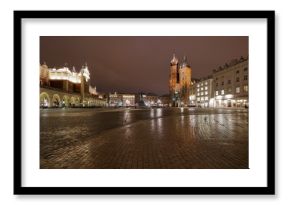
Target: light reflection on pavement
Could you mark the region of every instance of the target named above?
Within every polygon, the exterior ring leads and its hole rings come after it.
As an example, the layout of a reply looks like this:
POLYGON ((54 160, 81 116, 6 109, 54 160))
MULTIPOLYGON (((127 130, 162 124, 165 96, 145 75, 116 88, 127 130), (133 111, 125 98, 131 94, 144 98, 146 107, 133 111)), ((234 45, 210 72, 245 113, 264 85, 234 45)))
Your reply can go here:
POLYGON ((248 109, 227 109, 165 108, 143 109, 108 109, 53 109, 41 110, 40 115, 40 168, 104 168, 108 169, 115 168, 155 168, 160 169, 164 168, 171 169, 179 168, 204 169, 235 169, 248 168, 248 109))

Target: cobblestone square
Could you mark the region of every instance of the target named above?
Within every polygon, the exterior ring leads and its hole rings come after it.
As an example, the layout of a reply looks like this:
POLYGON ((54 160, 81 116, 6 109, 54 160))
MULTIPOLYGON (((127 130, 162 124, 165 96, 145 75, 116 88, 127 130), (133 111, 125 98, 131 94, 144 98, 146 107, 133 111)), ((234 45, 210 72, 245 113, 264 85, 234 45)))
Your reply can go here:
POLYGON ((136 109, 121 108, 116 109, 100 108, 102 109, 45 109, 40 111, 40 169, 61 169, 65 168, 74 169, 248 169, 248 109, 212 109, 190 108, 170 108, 136 109))

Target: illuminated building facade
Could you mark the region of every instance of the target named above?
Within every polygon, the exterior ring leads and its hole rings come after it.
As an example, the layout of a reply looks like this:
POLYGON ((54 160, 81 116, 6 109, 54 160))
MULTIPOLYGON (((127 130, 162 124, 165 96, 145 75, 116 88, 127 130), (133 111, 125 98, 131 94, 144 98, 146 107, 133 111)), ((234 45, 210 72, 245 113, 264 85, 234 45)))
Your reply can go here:
POLYGON ((240 59, 235 59, 225 65, 213 70, 213 74, 205 78, 197 79, 191 79, 191 69, 187 62, 185 56, 180 66, 177 59, 174 54, 170 64, 169 88, 170 98, 170 105, 173 106, 213 107, 248 107, 248 58, 241 57, 240 59))
POLYGON ((199 79, 193 79, 192 77, 189 91, 189 105, 190 107, 194 107, 197 106, 197 84, 199 81, 199 79))
POLYGON ((130 107, 135 106, 135 94, 121 94, 116 92, 114 93, 110 93, 109 96, 109 106, 112 107, 130 107))
POLYGON ((135 94, 122 94, 122 100, 123 106, 128 107, 135 106, 135 94))
POLYGON ((170 63, 170 67, 169 86, 169 90, 171 102, 171 106, 177 107, 181 106, 185 106, 189 105, 190 101, 189 100, 190 93, 191 79, 191 68, 187 61, 187 60, 186 56, 184 56, 182 61, 179 65, 179 61, 174 54, 173 57, 170 63))
POLYGON ((168 94, 160 96, 159 95, 160 104, 157 105, 163 107, 168 107, 170 103, 170 98, 168 94))
POLYGON ((213 70, 213 83, 215 99, 215 107, 248 107, 248 89, 249 91, 248 82, 248 58, 240 57, 242 58, 233 60, 228 64, 227 63, 223 66, 221 66, 217 69, 213 70))
POLYGON ((101 106, 105 106, 105 100, 101 100, 97 98, 96 92, 96 88, 93 88, 90 84, 90 73, 86 64, 81 68, 80 72, 76 72, 75 67, 73 67, 71 71, 67 66, 58 69, 54 68, 49 68, 45 63, 42 65, 40 65, 40 89, 40 107, 82 107, 101 106))
POLYGON ((196 106, 201 107, 212 107, 214 106, 213 91, 213 80, 211 76, 209 76, 209 77, 201 79, 200 81, 196 83, 196 106))
POLYGON ((109 103, 108 101, 109 107, 119 107, 123 106, 123 104, 122 95, 116 92, 114 93, 109 93, 109 99, 108 97, 109 103))
POLYGON ((72 71, 66 66, 63 67, 58 69, 54 68, 48 68, 46 64, 40 66, 40 85, 43 86, 48 86, 53 88, 60 89, 66 92, 76 92, 81 93, 83 98, 85 93, 89 93, 89 86, 90 74, 87 65, 83 66, 80 72, 76 72, 74 66, 72 70, 72 71))

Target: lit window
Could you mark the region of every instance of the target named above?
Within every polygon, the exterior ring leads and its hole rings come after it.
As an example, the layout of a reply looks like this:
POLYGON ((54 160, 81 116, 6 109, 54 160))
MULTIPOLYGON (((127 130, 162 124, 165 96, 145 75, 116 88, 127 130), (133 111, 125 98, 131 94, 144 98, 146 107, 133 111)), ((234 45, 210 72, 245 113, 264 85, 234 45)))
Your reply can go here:
POLYGON ((198 88, 197 91, 198 92, 201 90, 198 88))
POLYGON ((209 84, 207 83, 209 82, 205 82, 205 85, 209 84))
POLYGON ((197 101, 200 101, 200 97, 199 98, 198 96, 197 101))
POLYGON ((203 90, 203 87, 201 87, 201 90, 203 90))
POLYGON ((205 93, 201 92, 201 96, 202 95, 205 93))
POLYGON ((206 102, 208 99, 208 97, 205 97, 206 102))
POLYGON ((236 93, 240 93, 240 87, 236 87, 236 93))
POLYGON ((203 86, 203 83, 201 83, 201 86, 203 86))
POLYGON ((204 97, 201 97, 201 101, 204 101, 204 97))
POLYGON ((208 87, 206 85, 205 90, 208 90, 208 87))
POLYGON ((205 95, 208 95, 208 93, 209 92, 205 91, 205 95))
POLYGON ((217 96, 219 94, 217 90, 216 93, 217 96))
POLYGON ((245 92, 248 92, 248 86, 246 85, 245 84, 243 88, 245 92))
POLYGON ((221 95, 224 95, 224 90, 221 90, 221 95))
POLYGON ((197 93, 197 96, 201 95, 199 94, 201 93, 197 93))
POLYGON ((197 83, 197 87, 200 87, 199 83, 198 85, 197 83))

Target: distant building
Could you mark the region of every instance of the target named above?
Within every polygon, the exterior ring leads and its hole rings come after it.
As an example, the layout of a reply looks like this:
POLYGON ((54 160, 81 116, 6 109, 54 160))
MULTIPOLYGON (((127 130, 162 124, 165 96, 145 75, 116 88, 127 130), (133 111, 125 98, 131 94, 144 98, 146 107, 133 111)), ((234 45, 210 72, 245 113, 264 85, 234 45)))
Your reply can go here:
POLYGON ((109 107, 119 107, 123 106, 123 104, 122 95, 116 92, 114 93, 109 93, 108 98, 109 102, 108 103, 109 107))
POLYGON ((142 92, 135 95, 137 105, 140 107, 161 107, 168 106, 169 104, 168 99, 169 101, 169 97, 168 95, 160 96, 156 95, 158 94, 150 93, 142 93, 142 92))
POLYGON ((129 107, 135 106, 135 94, 122 94, 122 100, 123 106, 128 107, 129 107))
POLYGON ((160 103, 159 101, 160 105, 159 103, 158 106, 163 107, 168 107, 170 103, 170 96, 168 95, 161 95, 163 96, 159 96, 160 103))
POLYGON ((135 106, 135 94, 121 94, 116 92, 114 93, 109 93, 109 107, 130 107, 135 106))
POLYGON ((143 99, 145 103, 147 106, 151 106, 152 107, 157 106, 158 102, 158 95, 151 93, 147 93, 149 94, 143 95, 143 99))

